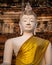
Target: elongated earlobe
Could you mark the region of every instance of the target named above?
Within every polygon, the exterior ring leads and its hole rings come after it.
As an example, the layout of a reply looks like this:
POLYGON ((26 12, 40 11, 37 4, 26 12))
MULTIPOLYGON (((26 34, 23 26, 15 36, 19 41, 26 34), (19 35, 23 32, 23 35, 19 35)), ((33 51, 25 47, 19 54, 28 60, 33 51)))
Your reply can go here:
POLYGON ((19 24, 20 28, 20 35, 23 35, 23 32, 21 24, 19 24))
POLYGON ((37 35, 36 34, 37 23, 36 23, 33 31, 33 35, 37 35))
POLYGON ((36 35, 36 30, 34 28, 33 35, 36 35))

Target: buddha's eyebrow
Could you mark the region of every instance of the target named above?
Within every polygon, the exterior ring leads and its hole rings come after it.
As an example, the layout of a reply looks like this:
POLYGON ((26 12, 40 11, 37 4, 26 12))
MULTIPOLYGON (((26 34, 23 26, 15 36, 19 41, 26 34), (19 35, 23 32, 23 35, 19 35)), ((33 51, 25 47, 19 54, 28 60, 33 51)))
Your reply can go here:
POLYGON ((29 18, 33 20, 35 18, 29 18))
POLYGON ((27 18, 24 18, 25 21, 27 18))

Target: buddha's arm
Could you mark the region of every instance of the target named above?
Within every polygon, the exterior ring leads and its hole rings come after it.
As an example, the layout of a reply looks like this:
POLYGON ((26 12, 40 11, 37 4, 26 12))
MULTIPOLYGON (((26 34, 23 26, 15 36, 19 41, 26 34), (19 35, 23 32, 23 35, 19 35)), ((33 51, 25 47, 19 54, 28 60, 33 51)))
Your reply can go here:
POLYGON ((51 62, 51 44, 50 42, 46 51, 45 56, 44 56, 42 65, 52 65, 51 62))
POLYGON ((51 65, 51 43, 49 43, 49 45, 46 51, 45 56, 46 61, 46 65, 51 65))
POLYGON ((11 40, 7 40, 5 44, 4 53, 3 63, 0 65, 11 65, 12 55, 13 50, 13 46, 11 40))

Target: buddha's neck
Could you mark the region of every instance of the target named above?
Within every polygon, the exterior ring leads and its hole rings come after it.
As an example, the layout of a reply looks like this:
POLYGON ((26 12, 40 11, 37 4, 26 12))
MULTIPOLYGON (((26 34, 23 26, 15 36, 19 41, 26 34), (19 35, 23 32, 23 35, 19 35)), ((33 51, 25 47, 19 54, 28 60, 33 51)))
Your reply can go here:
POLYGON ((36 35, 36 34, 35 30, 32 34, 32 31, 24 31, 23 34, 25 36, 31 36, 36 35))
POLYGON ((34 34, 31 32, 24 32, 23 35, 28 36, 32 36, 34 34))

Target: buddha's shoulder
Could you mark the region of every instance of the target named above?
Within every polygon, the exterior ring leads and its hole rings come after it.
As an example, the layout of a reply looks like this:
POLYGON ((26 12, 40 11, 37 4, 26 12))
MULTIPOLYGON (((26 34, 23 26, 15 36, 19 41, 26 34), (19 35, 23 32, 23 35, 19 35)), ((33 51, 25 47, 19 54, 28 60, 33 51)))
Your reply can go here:
POLYGON ((44 41, 51 42, 49 40, 36 36, 34 36, 35 39, 39 41, 44 41))
POLYGON ((35 36, 37 37, 34 37, 34 39, 38 46, 40 46, 41 44, 41 46, 45 44, 46 46, 51 42, 49 40, 39 37, 35 36))
POLYGON ((9 43, 13 42, 11 43, 19 41, 21 38, 21 36, 12 38, 6 40, 6 43, 8 43, 11 42, 9 43))

